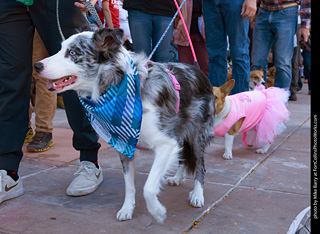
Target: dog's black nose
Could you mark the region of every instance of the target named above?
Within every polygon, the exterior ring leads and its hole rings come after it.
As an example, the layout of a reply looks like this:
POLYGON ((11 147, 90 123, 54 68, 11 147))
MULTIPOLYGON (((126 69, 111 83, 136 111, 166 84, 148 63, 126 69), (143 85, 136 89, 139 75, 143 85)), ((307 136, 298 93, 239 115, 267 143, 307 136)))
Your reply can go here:
POLYGON ((38 62, 34 64, 34 68, 37 73, 40 73, 44 68, 44 67, 43 63, 39 62, 38 62))

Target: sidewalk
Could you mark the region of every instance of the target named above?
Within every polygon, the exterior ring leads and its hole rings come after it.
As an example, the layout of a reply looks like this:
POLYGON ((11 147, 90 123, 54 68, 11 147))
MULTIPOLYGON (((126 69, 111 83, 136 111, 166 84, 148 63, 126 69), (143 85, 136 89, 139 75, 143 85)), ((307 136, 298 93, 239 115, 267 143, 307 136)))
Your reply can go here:
POLYGON ((207 172, 204 187, 205 205, 201 208, 192 208, 188 202, 188 196, 193 187, 193 179, 189 175, 183 184, 173 187, 164 184, 159 200, 167 207, 167 218, 162 225, 157 223, 147 211, 143 195, 143 186, 145 182, 153 160, 153 156, 146 154, 137 155, 135 162, 136 206, 132 220, 121 222, 117 221, 116 214, 121 207, 124 200, 124 182, 121 163, 115 150, 102 141, 102 146, 99 152, 99 163, 103 169, 104 181, 96 192, 90 195, 81 197, 70 197, 65 194, 65 190, 73 179, 79 160, 79 153, 72 148, 72 132, 67 122, 64 110, 58 109, 54 121, 54 130, 53 134, 55 145, 48 151, 40 153, 28 153, 24 144, 24 158, 20 166, 20 174, 23 179, 24 195, 18 198, 7 201, 0 204, 0 233, 33 233, 67 234, 98 233, 126 234, 135 233, 157 234, 182 233, 186 232, 192 234, 204 233, 221 234, 247 233, 258 234, 276 234, 286 233, 291 223, 298 213, 310 205, 310 98, 304 85, 303 91, 298 94, 298 101, 289 103, 288 108, 291 114, 286 131, 276 138, 267 155, 260 155, 255 153, 254 149, 247 149, 242 146, 242 135, 236 136, 233 151, 233 160, 227 161, 221 158, 224 151, 224 142, 223 138, 216 137, 211 145, 207 148, 206 167, 207 172))

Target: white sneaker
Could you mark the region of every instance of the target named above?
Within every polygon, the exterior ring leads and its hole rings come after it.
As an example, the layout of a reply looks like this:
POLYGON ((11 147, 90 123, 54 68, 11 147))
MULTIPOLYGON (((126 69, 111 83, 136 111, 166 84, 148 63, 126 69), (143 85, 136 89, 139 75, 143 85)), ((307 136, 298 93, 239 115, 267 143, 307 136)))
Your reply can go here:
POLYGON ((76 176, 69 186, 66 191, 67 195, 72 196, 81 196, 89 194, 94 192, 103 181, 103 177, 101 167, 97 168, 95 164, 91 162, 87 161, 81 161, 80 164, 79 168, 75 174, 74 175, 76 176))
POLYGON ((2 202, 19 196, 23 194, 23 189, 21 176, 17 181, 14 181, 11 177, 7 175, 7 171, 5 170, 0 170, 0 203, 2 203, 2 202))

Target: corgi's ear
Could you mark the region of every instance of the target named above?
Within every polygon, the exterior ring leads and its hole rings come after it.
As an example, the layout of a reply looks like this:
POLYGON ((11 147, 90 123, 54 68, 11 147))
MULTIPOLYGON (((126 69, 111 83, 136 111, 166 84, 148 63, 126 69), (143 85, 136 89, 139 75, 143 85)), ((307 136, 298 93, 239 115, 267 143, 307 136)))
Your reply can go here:
POLYGON ((260 69, 258 70, 263 73, 264 72, 262 68, 260 69))
POLYGON ((233 79, 231 79, 228 81, 223 85, 219 88, 222 94, 225 96, 229 95, 230 92, 234 86, 235 82, 235 80, 233 79))

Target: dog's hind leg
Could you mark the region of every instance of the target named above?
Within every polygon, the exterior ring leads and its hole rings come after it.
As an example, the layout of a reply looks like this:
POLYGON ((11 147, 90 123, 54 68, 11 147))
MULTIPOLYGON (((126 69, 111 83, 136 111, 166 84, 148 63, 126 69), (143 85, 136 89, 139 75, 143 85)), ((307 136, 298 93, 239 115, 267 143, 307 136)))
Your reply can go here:
POLYGON ((168 140, 166 139, 164 144, 158 145, 155 148, 155 156, 154 161, 147 180, 145 184, 143 193, 146 201, 147 208, 151 215, 155 218, 158 223, 163 223, 166 218, 166 209, 159 201, 157 197, 160 191, 161 181, 163 177, 173 162, 177 160, 178 156, 179 148, 178 144, 171 139, 168 140))
POLYGON ((183 162, 181 161, 179 161, 179 165, 176 173, 175 176, 171 177, 168 177, 167 180, 168 184, 174 186, 176 186, 180 184, 181 182, 185 177, 185 167, 183 162))
POLYGON ((201 152, 195 152, 198 153, 196 163, 196 173, 194 185, 194 189, 189 193, 189 197, 190 203, 193 207, 200 207, 204 206, 204 199, 203 190, 205 174, 204 155, 204 150, 201 152))
POLYGON ((132 219, 132 216, 135 205, 135 196, 134 175, 134 156, 132 160, 131 160, 126 156, 120 153, 119 155, 122 163, 124 175, 125 185, 125 199, 122 207, 119 212, 118 210, 117 216, 118 221, 123 221, 132 219))
POLYGON ((260 154, 264 154, 267 153, 267 152, 271 145, 272 144, 268 143, 266 145, 261 148, 258 149, 257 148, 256 153, 260 154))

